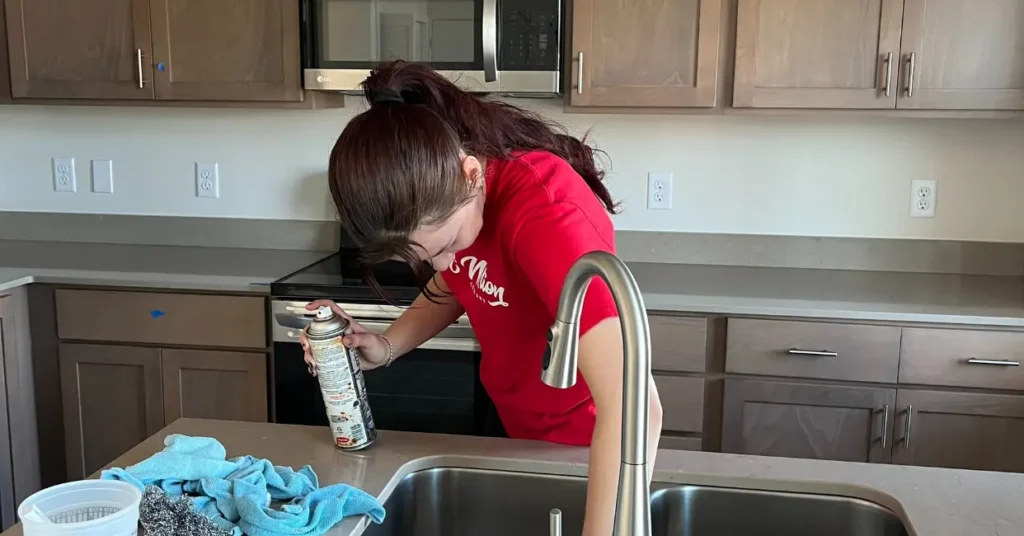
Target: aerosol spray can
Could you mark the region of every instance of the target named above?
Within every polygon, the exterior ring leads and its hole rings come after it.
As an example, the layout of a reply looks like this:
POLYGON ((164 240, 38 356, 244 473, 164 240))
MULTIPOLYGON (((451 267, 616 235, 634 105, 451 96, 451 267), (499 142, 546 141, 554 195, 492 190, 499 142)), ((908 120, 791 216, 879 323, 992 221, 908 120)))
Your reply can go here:
POLYGON ((328 307, 320 307, 307 330, 308 345, 314 361, 327 415, 336 446, 343 450, 359 450, 369 447, 375 440, 377 435, 368 402, 366 389, 357 351, 344 346, 343 337, 351 332, 348 319, 337 315, 328 307))

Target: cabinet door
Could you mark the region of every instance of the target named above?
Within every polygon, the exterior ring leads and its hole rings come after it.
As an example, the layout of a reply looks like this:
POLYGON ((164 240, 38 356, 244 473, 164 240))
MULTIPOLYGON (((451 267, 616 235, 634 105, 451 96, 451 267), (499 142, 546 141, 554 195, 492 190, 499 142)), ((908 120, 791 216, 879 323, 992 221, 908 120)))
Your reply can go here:
POLYGON ((623 2, 616 0, 576 0, 573 9, 573 45, 571 106, 663 107, 715 107, 719 70, 719 55, 722 21, 722 0, 654 0, 643 2, 623 2))
POLYGON ((1005 110, 1024 110, 1024 43, 1021 39, 1021 31, 1024 26, 1024 4, 1019 0, 992 0, 967 2, 962 0, 907 0, 903 31, 903 89, 897 106, 902 109, 1005 110))
POLYGON ((0 2, 0 103, 6 103, 11 101, 10 71, 8 59, 8 49, 6 32, 5 11, 3 2, 0 2))
POLYGON ((149 0, 5 0, 6 9, 12 92, 15 98, 108 99, 153 99, 152 69, 147 59, 150 47, 149 0))
POLYGON ((62 395, 66 440, 68 476, 72 480, 85 478, 162 428, 163 422, 160 374, 160 354, 158 349, 80 344, 61 344, 59 348, 62 395))
POLYGON ((893 109, 896 101, 903 4, 903 0, 739 0, 735 60, 734 107, 783 108, 830 108, 893 109))
POLYGON ((951 468, 1014 472, 1024 472, 1024 458, 1021 454, 1021 447, 1024 443, 1024 396, 908 390, 900 388, 897 401, 896 428, 892 462, 902 464, 951 468))
POLYGON ((11 440, 6 387, 7 383, 6 364, 9 359, 14 359, 17 352, 15 341, 15 334, 14 301, 11 296, 0 294, 0 530, 5 530, 16 522, 15 515, 14 477, 11 459, 11 440))
POLYGON ((301 101, 303 97, 301 85, 299 3, 291 0, 152 0, 152 25, 157 99, 181 100, 288 101, 301 101))
POLYGON ((723 406, 723 452, 760 455, 862 462, 888 462, 890 458, 891 413, 895 406, 896 390, 890 389, 726 379, 723 406))
POLYGON ((164 349, 162 355, 164 406, 164 421, 169 424, 181 417, 268 422, 266 354, 164 349))

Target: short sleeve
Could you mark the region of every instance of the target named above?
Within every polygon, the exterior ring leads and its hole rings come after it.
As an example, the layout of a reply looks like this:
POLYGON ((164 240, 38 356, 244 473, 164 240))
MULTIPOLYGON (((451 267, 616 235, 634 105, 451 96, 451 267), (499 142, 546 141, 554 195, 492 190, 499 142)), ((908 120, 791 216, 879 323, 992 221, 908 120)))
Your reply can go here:
MULTIPOLYGON (((562 202, 536 208, 525 218, 514 237, 512 247, 514 259, 521 271, 532 285, 552 318, 556 317, 558 302, 565 278, 575 261, 587 253, 598 250, 614 253, 613 237, 604 235, 578 206, 571 203, 562 202)), ((606 318, 618 316, 614 300, 605 282, 596 276, 591 281, 586 293, 580 321, 580 335, 584 334, 592 327, 606 318)), ((608 230, 611 235, 610 224, 605 223, 608 230)))

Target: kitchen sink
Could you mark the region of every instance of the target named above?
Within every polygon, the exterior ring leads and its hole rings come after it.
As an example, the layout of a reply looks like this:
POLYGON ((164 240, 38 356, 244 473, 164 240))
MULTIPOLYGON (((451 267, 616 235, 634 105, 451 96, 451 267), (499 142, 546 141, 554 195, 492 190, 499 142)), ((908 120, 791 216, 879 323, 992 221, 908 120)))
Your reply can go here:
MULTIPOLYGON (((586 479, 575 477, 464 468, 436 468, 414 472, 402 479, 384 504, 387 514, 384 523, 367 527, 364 536, 541 536, 549 533, 549 511, 554 508, 561 510, 563 533, 567 535, 581 534, 585 507, 586 479)), ((783 534, 790 536, 907 536, 908 532, 899 517, 884 507, 859 499, 822 495, 655 483, 652 487, 652 531, 654 536, 716 536, 725 535, 764 536, 783 534)))

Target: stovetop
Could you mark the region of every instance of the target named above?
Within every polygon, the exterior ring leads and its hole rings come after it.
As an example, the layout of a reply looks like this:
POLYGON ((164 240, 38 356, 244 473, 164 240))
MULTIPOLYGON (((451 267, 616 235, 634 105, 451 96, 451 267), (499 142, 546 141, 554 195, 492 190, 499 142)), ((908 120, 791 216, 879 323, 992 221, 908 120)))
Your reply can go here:
POLYGON ((375 278, 384 291, 385 297, 381 296, 363 280, 363 271, 356 253, 344 250, 331 255, 276 281, 271 284, 271 295, 276 298, 320 299, 325 298, 340 302, 409 304, 421 293, 416 278, 411 268, 406 263, 395 261, 375 265, 373 271, 375 278))

